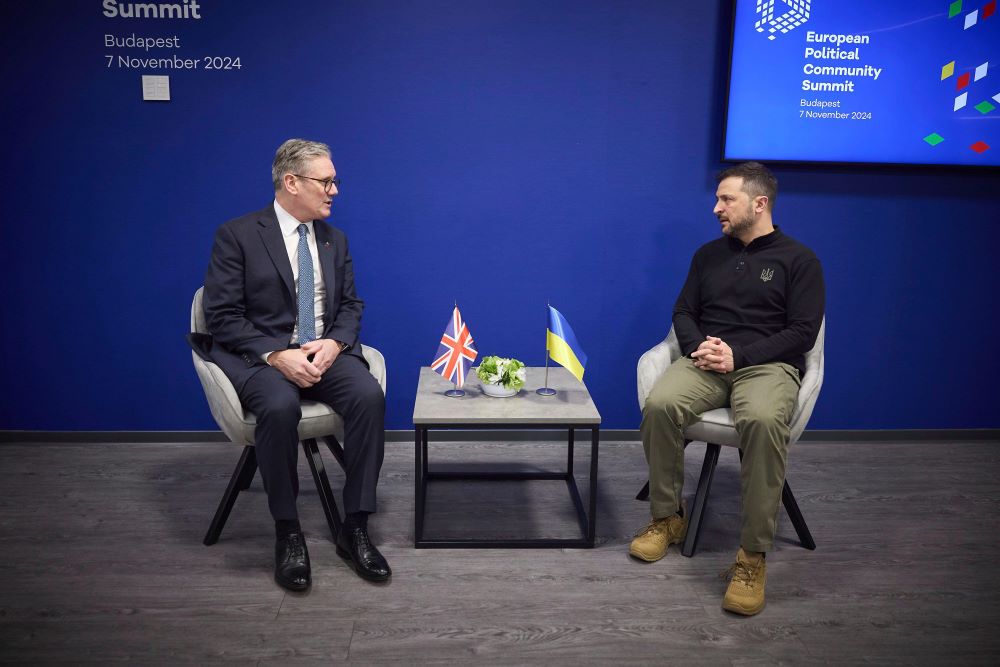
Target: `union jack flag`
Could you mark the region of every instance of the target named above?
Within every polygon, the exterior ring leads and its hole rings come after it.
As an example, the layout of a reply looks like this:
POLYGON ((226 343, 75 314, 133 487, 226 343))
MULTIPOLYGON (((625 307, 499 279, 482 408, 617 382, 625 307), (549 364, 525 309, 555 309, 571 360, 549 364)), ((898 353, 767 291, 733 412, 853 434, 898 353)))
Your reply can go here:
POLYGON ((476 359, 478 353, 474 346, 472 337, 466 325, 462 320, 459 310, 456 306, 442 336, 435 360, 431 364, 432 369, 460 388, 464 385, 466 374, 471 363, 476 359))

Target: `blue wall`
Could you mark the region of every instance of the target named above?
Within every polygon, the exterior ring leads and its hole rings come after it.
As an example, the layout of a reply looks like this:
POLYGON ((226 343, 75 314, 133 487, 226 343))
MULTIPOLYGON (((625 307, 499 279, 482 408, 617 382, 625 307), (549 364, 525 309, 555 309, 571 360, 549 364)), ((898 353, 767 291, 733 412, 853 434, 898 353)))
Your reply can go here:
MULTIPOLYGON (((591 359, 585 376, 608 428, 636 428, 634 362, 666 333, 673 303, 695 248, 719 234, 711 212, 720 145, 730 14, 729 3, 459 0, 263 3, 203 0, 200 21, 106 19, 99 0, 4 4, 2 11, 4 167, 2 268, 4 385, 0 429, 180 430, 214 428, 183 341, 192 292, 201 284, 215 227, 231 217, 266 205, 271 199, 269 164, 278 143, 297 135, 329 142, 344 183, 331 220, 350 235, 360 293, 367 303, 362 339, 384 351, 389 365, 388 428, 408 428, 419 365, 428 365, 456 298, 483 354, 511 355, 541 365, 547 298, 565 314, 591 359), (173 102, 141 102, 139 71, 105 67, 104 34, 181 37, 180 57, 241 56, 241 71, 150 72, 171 74, 173 102)), ((815 250, 824 262, 828 289, 827 377, 811 428, 998 428, 996 261, 998 215, 996 174, 934 170, 780 167, 776 221, 815 250)))

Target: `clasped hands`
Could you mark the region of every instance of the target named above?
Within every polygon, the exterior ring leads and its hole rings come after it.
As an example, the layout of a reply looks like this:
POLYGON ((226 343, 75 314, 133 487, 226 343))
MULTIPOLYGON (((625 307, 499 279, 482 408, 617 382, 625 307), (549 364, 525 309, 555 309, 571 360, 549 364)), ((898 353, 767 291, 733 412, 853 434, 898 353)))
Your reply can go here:
POLYGON ((328 370, 341 352, 339 344, 331 339, 317 339, 304 344, 299 348, 287 349, 274 352, 268 358, 268 363, 279 371, 289 380, 301 388, 306 388, 315 385, 321 378, 323 373, 328 370), (313 355, 312 362, 307 358, 313 355))
POLYGON ((705 341, 700 344, 696 351, 691 354, 695 367, 700 369, 724 374, 734 370, 734 361, 732 348, 718 337, 707 336, 705 341))

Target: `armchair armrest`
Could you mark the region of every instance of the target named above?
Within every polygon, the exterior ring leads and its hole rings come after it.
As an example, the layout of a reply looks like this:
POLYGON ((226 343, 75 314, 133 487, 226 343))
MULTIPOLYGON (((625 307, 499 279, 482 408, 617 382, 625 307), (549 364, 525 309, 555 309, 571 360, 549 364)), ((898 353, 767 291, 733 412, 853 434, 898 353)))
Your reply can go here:
POLYGON ((196 353, 192 351, 192 359, 198 376, 209 404, 210 412, 220 428, 233 443, 244 445, 253 443, 249 440, 244 433, 246 420, 244 412, 235 389, 229 379, 216 364, 203 359, 196 353))
POLYGON ((667 337, 661 342, 643 354, 640 358, 637 365, 637 390, 639 406, 641 410, 653 386, 657 380, 675 360, 681 356, 680 347, 672 327, 667 337))
POLYGON ((361 353, 369 365, 369 370, 379 383, 384 395, 386 391, 387 373, 384 357, 377 349, 361 344, 361 353))

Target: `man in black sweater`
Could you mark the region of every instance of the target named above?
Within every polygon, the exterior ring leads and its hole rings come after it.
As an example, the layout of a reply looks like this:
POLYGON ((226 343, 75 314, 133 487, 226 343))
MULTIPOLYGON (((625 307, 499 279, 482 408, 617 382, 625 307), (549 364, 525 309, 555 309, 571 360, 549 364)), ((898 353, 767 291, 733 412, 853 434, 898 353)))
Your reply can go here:
POLYGON ((772 547, 788 449, 789 424, 795 409, 806 352, 814 346, 824 314, 824 283, 820 262, 812 251, 780 231, 771 220, 778 184, 772 173, 760 163, 746 162, 719 173, 714 212, 721 224, 723 237, 699 247, 673 313, 673 324, 683 355, 657 380, 644 405, 640 431, 650 472, 651 521, 630 544, 630 555, 650 563, 664 557, 669 544, 683 541, 688 525, 680 504, 684 475, 683 430, 707 410, 731 405, 743 453, 741 477, 743 508, 741 543, 722 607, 745 616, 758 613, 764 607, 765 553, 772 547))

